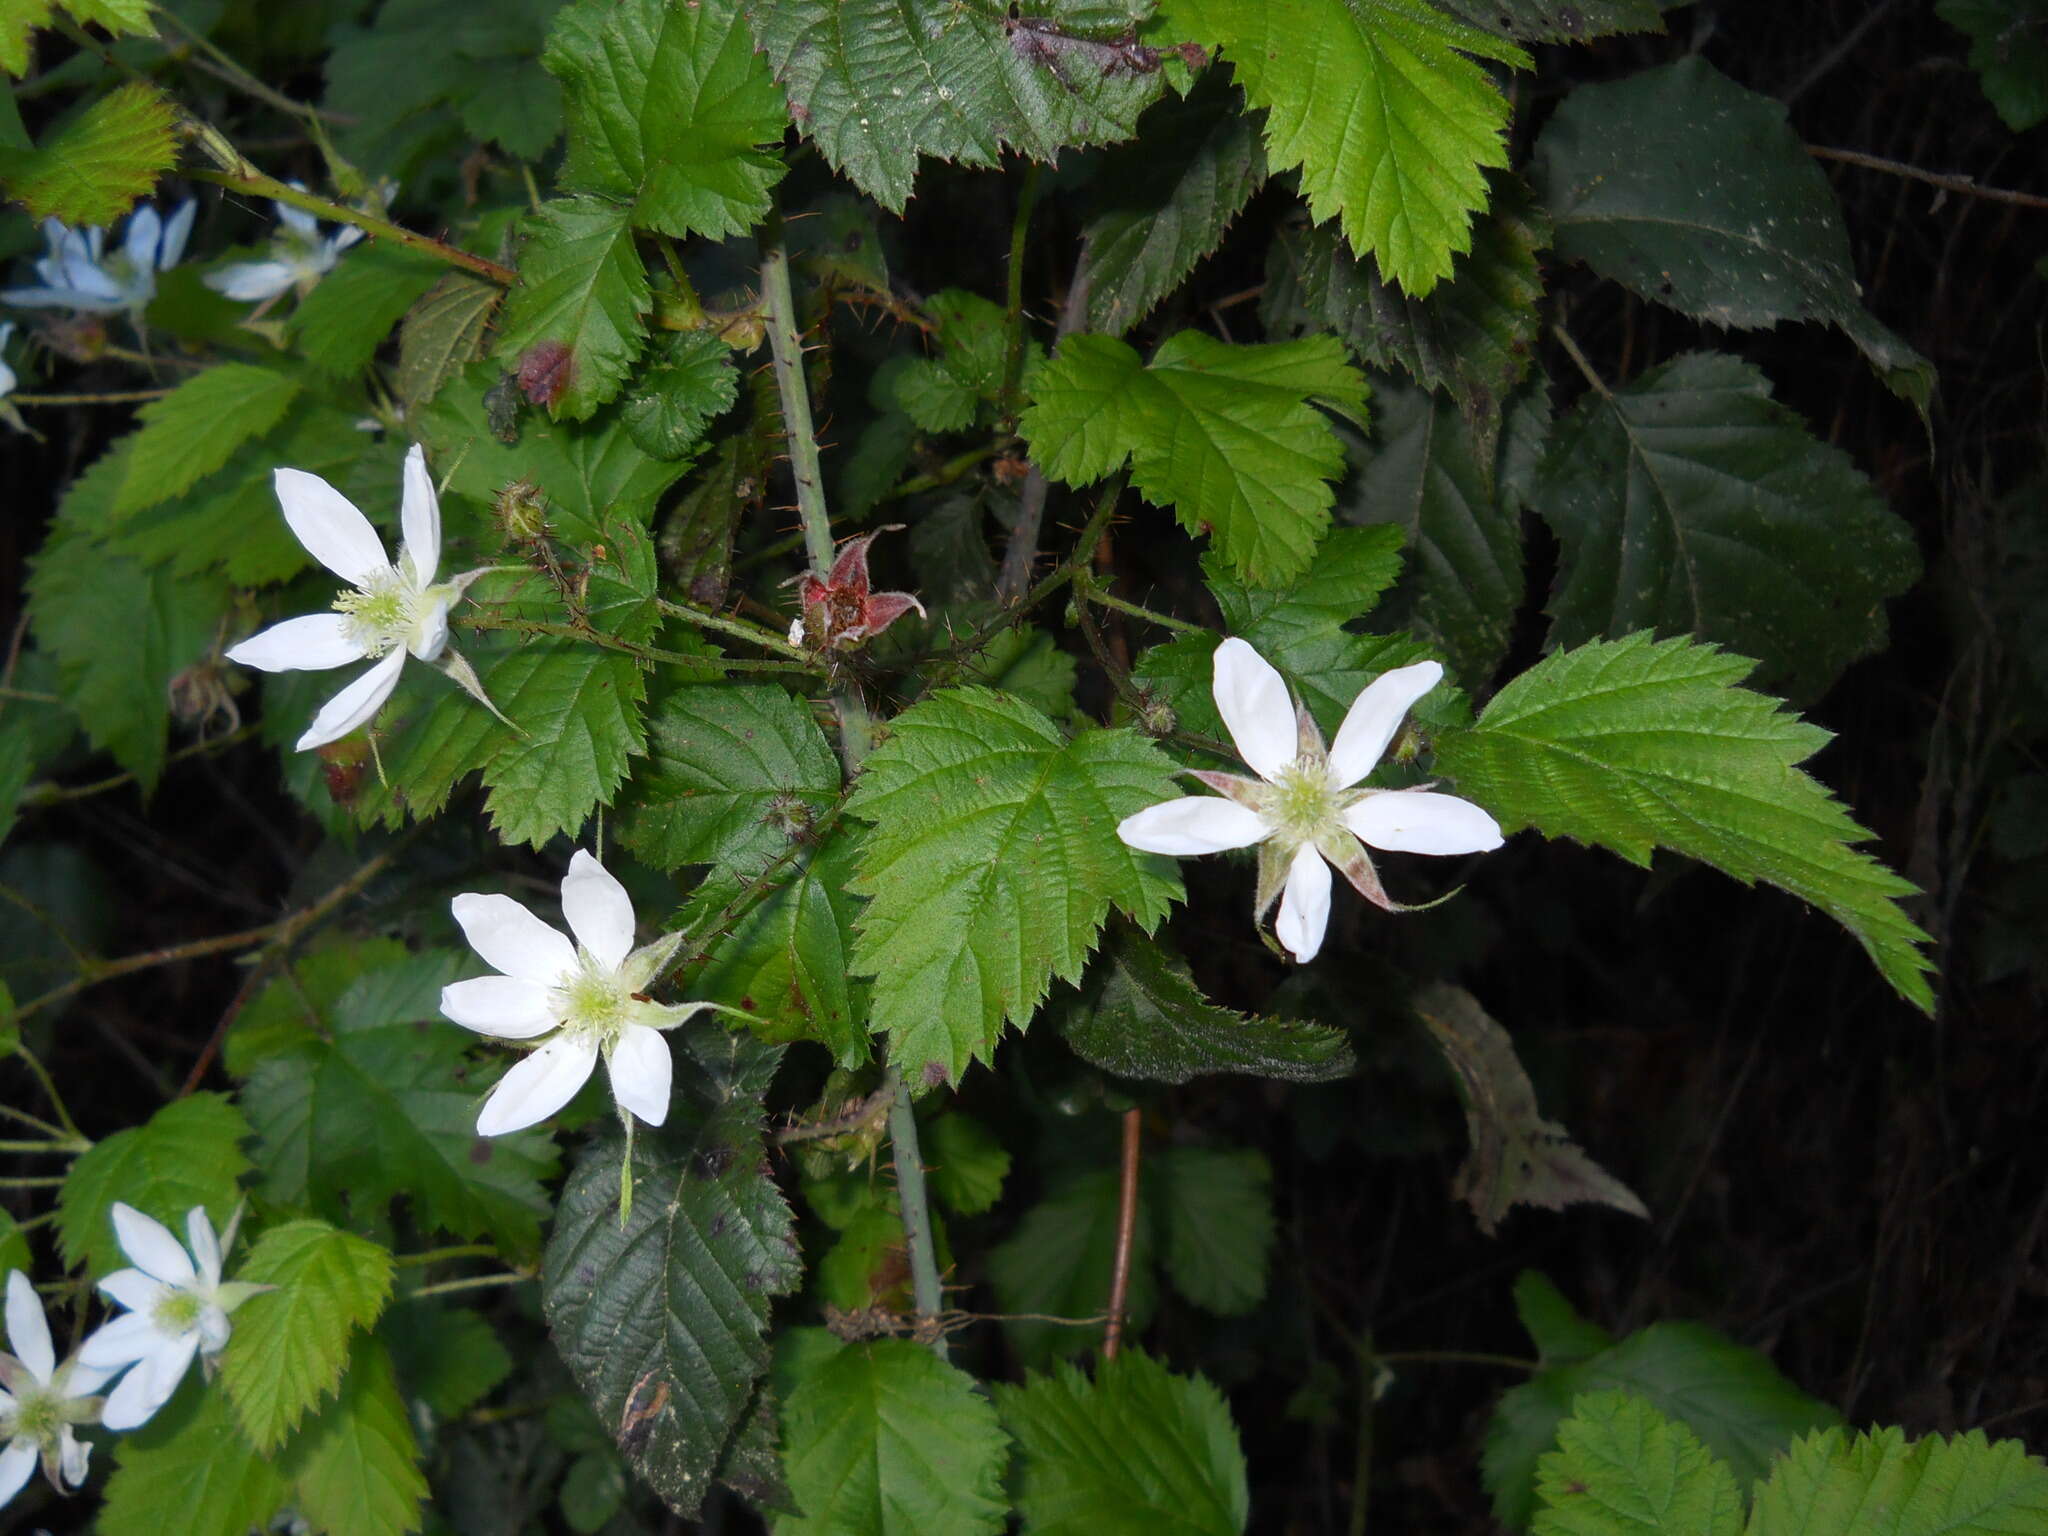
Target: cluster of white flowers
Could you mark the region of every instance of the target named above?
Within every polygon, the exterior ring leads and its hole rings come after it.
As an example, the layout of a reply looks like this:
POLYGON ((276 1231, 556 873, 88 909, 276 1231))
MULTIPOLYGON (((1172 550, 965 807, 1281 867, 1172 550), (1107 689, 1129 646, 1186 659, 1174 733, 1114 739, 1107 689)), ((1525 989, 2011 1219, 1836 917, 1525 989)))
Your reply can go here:
MULTIPOLYGON (((336 266, 342 254, 365 237, 362 228, 345 224, 323 237, 318 220, 310 213, 282 202, 273 202, 282 227, 271 243, 271 254, 268 260, 230 264, 204 276, 204 283, 230 299, 244 302, 267 301, 295 288, 303 294, 336 266)), ((295 190, 306 191, 301 183, 291 182, 295 190)))
POLYGON ((0 290, 0 302, 23 308, 63 308, 78 313, 126 313, 137 320, 155 296, 157 274, 175 267, 181 258, 196 214, 196 203, 188 199, 165 220, 150 203, 141 204, 129 215, 122 244, 109 254, 105 231, 95 227, 71 228, 54 218, 43 221, 47 253, 34 264, 39 283, 30 287, 0 290))
POLYGON ((96 1424, 121 1432, 143 1425, 167 1402, 197 1357, 210 1369, 229 1339, 231 1312, 268 1286, 222 1280, 223 1247, 204 1208, 195 1205, 186 1216, 190 1252, 161 1223, 119 1201, 111 1209, 117 1241, 133 1266, 101 1279, 98 1289, 126 1310, 87 1337, 74 1355, 58 1362, 45 1314, 27 1277, 17 1270, 6 1277, 5 1320, 11 1352, 0 1357, 0 1506, 24 1486, 39 1460, 52 1487, 60 1494, 83 1484, 92 1447, 76 1439, 76 1427, 96 1424), (111 1380, 113 1391, 99 1395, 111 1380))

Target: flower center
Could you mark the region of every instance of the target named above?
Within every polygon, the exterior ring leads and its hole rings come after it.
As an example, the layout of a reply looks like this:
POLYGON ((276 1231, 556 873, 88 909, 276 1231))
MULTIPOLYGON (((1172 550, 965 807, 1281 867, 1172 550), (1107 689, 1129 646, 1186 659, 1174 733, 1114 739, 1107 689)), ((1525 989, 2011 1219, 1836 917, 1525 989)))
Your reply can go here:
POLYGON ((617 973, 600 965, 588 955, 580 955, 578 969, 556 990, 556 1003, 565 1026, 589 1034, 602 1044, 611 1042, 625 1026, 633 1000, 626 986, 617 973))
POLYGON ((395 569, 371 576, 363 587, 347 589, 338 596, 333 607, 346 616, 349 635, 374 660, 410 637, 419 623, 419 596, 395 569))
POLYGON ((64 1422, 60 1401, 55 1394, 36 1386, 28 1386, 17 1394, 8 1432, 11 1437, 28 1439, 40 1443, 52 1438, 62 1427, 64 1422))
POLYGON ((1341 810, 1341 797, 1332 792, 1326 763, 1320 759, 1299 758, 1272 781, 1265 813, 1286 845, 1296 846, 1313 841, 1329 830, 1341 810))
POLYGON ((180 1289, 167 1292, 156 1301, 151 1314, 153 1322, 160 1331, 173 1334, 184 1333, 196 1327, 200 1319, 203 1304, 199 1296, 190 1291, 180 1289))

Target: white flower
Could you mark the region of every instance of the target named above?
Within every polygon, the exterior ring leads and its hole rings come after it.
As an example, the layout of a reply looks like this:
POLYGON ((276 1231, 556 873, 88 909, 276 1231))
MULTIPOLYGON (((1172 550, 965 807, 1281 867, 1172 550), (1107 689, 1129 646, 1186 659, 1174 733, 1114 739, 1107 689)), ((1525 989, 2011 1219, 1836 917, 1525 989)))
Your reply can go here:
POLYGON ((44 1312, 26 1275, 13 1270, 6 1281, 5 1317, 12 1354, 0 1354, 0 1479, 0 1505, 4 1505, 26 1483, 39 1459, 50 1485, 60 1493, 84 1483, 91 1447, 75 1438, 73 1425, 97 1423, 102 1405, 95 1394, 109 1374, 85 1365, 76 1356, 58 1363, 44 1312))
MULTIPOLYGON (((6 363, 4 355, 0 355, 0 400, 14 391, 18 383, 18 377, 12 368, 6 363)), ((4 349, 15 328, 12 321, 0 325, 0 349, 4 349)))
MULTIPOLYGON (((368 658, 377 662, 327 702, 295 745, 301 751, 334 742, 372 719, 393 691, 407 652, 424 662, 440 661, 447 646, 449 607, 483 571, 473 571, 434 586, 441 536, 438 500, 419 445, 412 446, 404 462, 401 513, 403 540, 397 563, 388 563, 379 536, 361 512, 322 478, 296 469, 279 468, 273 476, 277 495, 291 531, 314 558, 352 586, 335 600, 334 611, 282 621, 227 650, 228 659, 266 671, 330 669, 368 658)), ((451 651, 442 668, 481 699, 474 675, 451 651)))
MULTIPOLYGON (((334 268, 343 253, 365 236, 360 227, 345 225, 323 238, 314 215, 280 201, 273 204, 284 227, 271 242, 272 258, 266 261, 231 264, 203 277, 204 283, 234 301, 269 300, 292 288, 309 289, 334 268)), ((294 189, 304 191, 303 184, 292 182, 294 189)))
POLYGON ((669 1109, 672 1069, 669 1046, 660 1034, 713 1004, 664 1005, 647 998, 645 990, 673 955, 683 935, 674 932, 634 950, 635 918, 628 892, 589 852, 577 850, 561 886, 563 912, 575 942, 504 895, 466 893, 453 898, 452 911, 476 953, 502 974, 457 982, 444 988, 439 1005, 448 1019, 484 1034, 538 1046, 495 1087, 478 1120, 478 1133, 488 1136, 519 1130, 550 1116, 577 1094, 602 1054, 622 1120, 630 1113, 651 1126, 661 1126, 669 1109))
POLYGON ((1327 754, 1313 718, 1291 698, 1284 678, 1246 642, 1231 637, 1215 651, 1212 689, 1217 706, 1237 750, 1259 779, 1206 771, 1193 775, 1226 798, 1186 797, 1149 807, 1120 822, 1117 833, 1129 846, 1184 857, 1261 844, 1255 923, 1280 899, 1274 932, 1297 961, 1306 963, 1319 951, 1327 925, 1333 864, 1365 898, 1390 911, 1404 909, 1387 896, 1365 848, 1444 855, 1489 851, 1502 845, 1495 819, 1475 804, 1422 787, 1396 790, 1356 788, 1382 758, 1409 708, 1442 678, 1442 666, 1430 660, 1384 673, 1358 695, 1327 754))
POLYGON ((99 1290, 129 1310, 98 1329, 80 1346, 80 1363, 108 1373, 128 1369, 107 1398, 101 1421, 110 1429, 127 1430, 143 1424, 170 1398, 197 1354, 210 1364, 226 1345, 230 1332, 229 1315, 250 1296, 270 1287, 221 1280, 222 1248, 203 1206, 193 1206, 186 1220, 190 1254, 161 1223, 118 1201, 111 1212, 120 1247, 136 1267, 117 1271, 99 1282, 99 1290))
POLYGON ((138 317, 156 295, 156 272, 172 269, 181 258, 196 212, 196 203, 189 198, 165 221, 151 204, 143 203, 129 216, 122 248, 111 256, 106 255, 104 231, 91 227, 72 229, 54 218, 43 221, 48 253, 34 265, 40 282, 38 286, 0 291, 0 301, 19 307, 53 307, 93 313, 127 312, 138 317))

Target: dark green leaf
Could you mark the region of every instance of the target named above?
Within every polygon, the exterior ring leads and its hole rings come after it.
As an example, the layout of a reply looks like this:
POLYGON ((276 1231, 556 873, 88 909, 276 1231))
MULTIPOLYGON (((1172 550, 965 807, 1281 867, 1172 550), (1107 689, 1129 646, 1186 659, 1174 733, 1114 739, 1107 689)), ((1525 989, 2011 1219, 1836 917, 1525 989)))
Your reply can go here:
POLYGON ((353 251, 300 302, 290 321, 301 353, 315 368, 334 376, 350 377, 366 367, 392 330, 443 281, 448 268, 435 260, 395 244, 370 244, 353 251))
POLYGON ((1176 1290, 1201 1307, 1225 1317, 1248 1313, 1265 1296, 1274 1232, 1270 1164, 1257 1150, 1175 1146, 1164 1149, 1145 1171, 1152 1176, 1164 1219, 1166 1271, 1176 1290))
POLYGON ((675 689, 649 718, 649 763, 637 774, 621 834, 624 844, 649 865, 667 872, 690 864, 721 864, 754 873, 788 849, 836 799, 841 781, 839 762, 806 705, 780 688, 707 685, 675 689))
POLYGON ((1790 125, 1783 104, 1734 84, 1698 54, 1618 81, 1585 85, 1571 92, 1546 124, 1537 146, 1531 177, 1555 224, 1555 249, 1562 260, 1583 260, 1597 272, 1688 315, 1721 326, 1764 327, 1790 318, 1838 325, 1864 353, 1889 388, 1925 411, 1934 380, 1934 367, 1862 308, 1847 237, 1828 181, 1790 125))
MULTIPOLYGON (((1005 1321, 1004 1330, 1018 1359, 1036 1366, 1093 1348, 1100 1340, 1116 1253, 1119 1182, 1115 1169, 1100 1169, 1071 1180, 1026 1213, 1012 1235, 988 1254, 988 1268, 1002 1312, 1064 1318, 1067 1322, 1005 1321)), ((1157 1301, 1156 1250, 1157 1201, 1146 1197, 1142 1181, 1132 1244, 1124 1315, 1128 1337, 1140 1335, 1149 1323, 1157 1301)))
POLYGON ((1105 956, 1101 985, 1066 1014, 1065 1035, 1077 1054, 1101 1069, 1141 1080, 1180 1083, 1208 1073, 1236 1073, 1300 1082, 1324 1082, 1347 1075, 1356 1065, 1342 1030, 1292 1020, 1245 1015, 1214 1005, 1199 991, 1182 962, 1156 942, 1125 929, 1105 956))
POLYGON ((1175 1377, 1141 1351, 1126 1348, 1114 1358, 1099 1361, 1092 1383, 1071 1365, 1060 1365, 1049 1375, 1030 1375, 1023 1386, 1000 1385, 994 1388, 1004 1424, 1018 1443, 1017 1501, 1026 1536, 1240 1536, 1250 1515, 1245 1462, 1228 1408, 1216 1388, 1201 1376, 1175 1377))
POLYGON ((515 1366, 511 1355, 489 1323, 477 1311, 410 1300, 390 1308, 376 1329, 397 1367, 405 1397, 422 1405, 440 1420, 450 1420, 464 1413, 510 1376, 515 1366))
POLYGON ((182 1239, 191 1207, 205 1206, 217 1232, 224 1231, 240 1200, 239 1177, 251 1166, 240 1145, 251 1129, 235 1105, 221 1094, 199 1093, 167 1103, 144 1123, 103 1138, 74 1162, 59 1192, 57 1230, 66 1267, 84 1266, 94 1279, 130 1265, 116 1239, 111 1218, 112 1205, 121 1201, 164 1223, 182 1239))
POLYGON ((679 1514, 695 1516, 770 1358, 764 1334, 771 1298, 794 1291, 802 1278, 790 1215, 762 1154, 762 1099, 782 1052, 712 1025, 684 1025, 667 1037, 679 1054, 677 1099, 662 1130, 637 1129, 632 1154, 633 1203, 629 1215, 619 1209, 623 1137, 610 1132, 580 1155, 561 1197, 545 1260, 541 1299, 556 1346, 599 1416, 646 1480, 679 1514))
POLYGON ((921 1129, 920 1149, 930 1187, 939 1200, 957 1215, 972 1216, 991 1210, 999 1199, 1012 1161, 1010 1153, 984 1124, 960 1111, 951 1111, 937 1117, 921 1129))
POLYGON ((1680 638, 1660 643, 1639 635, 1555 653, 1500 690, 1472 729, 1446 729, 1435 739, 1435 765, 1510 832, 1533 824, 1547 836, 1576 838, 1647 866, 1653 848, 1664 847, 1707 862, 1745 883, 1763 879, 1821 908, 1849 928, 1899 994, 1926 1010, 1931 1007, 1923 933, 1897 905, 1914 887, 1851 845, 1870 836, 1825 788, 1794 766, 1825 743, 1825 733, 1784 712, 1776 699, 1738 687, 1754 663, 1680 638))
POLYGON ((434 399, 442 386, 482 354, 487 328, 505 292, 492 282, 465 272, 448 272, 414 303, 401 322, 396 386, 399 397, 409 410, 418 410, 434 399))
POLYGON ((1544 1367, 1574 1364, 1605 1350, 1615 1342, 1610 1332, 1580 1315, 1547 1276, 1531 1269, 1518 1275, 1514 1289, 1515 1306, 1522 1325, 1535 1344, 1544 1367))
POLYGON ((1664 30, 1658 0, 1433 0, 1439 7, 1476 26, 1529 42, 1574 43, 1622 32, 1660 32, 1664 30))
POLYGON ((807 1374, 788 1402, 784 1455, 791 1492, 804 1517, 776 1522, 776 1536, 829 1536, 857 1532, 881 1536, 993 1536, 1004 1528, 1008 1506, 1002 1487, 1010 1449, 993 1407, 977 1392, 974 1380, 910 1340, 882 1340, 844 1347, 807 1374))
POLYGON ((1556 429, 1533 492, 1534 504, 1561 540, 1561 568, 1551 603, 1554 645, 1653 629, 1718 642, 1760 659, 1763 682, 1803 699, 1818 696, 1849 662, 1884 646, 1885 601, 1909 588, 1921 566, 1912 533, 1840 451, 1813 438, 1794 414, 1771 400, 1768 383, 1754 367, 1725 353, 1688 353, 1609 393, 1591 391, 1556 429))
POLYGON ((173 1520, 179 1536, 243 1536, 266 1527, 291 1495, 285 1476, 252 1450, 235 1422, 226 1394, 207 1389, 194 1371, 168 1404, 137 1431, 114 1438, 115 1471, 108 1481, 96 1529, 106 1536, 163 1536, 173 1520))
POLYGON ((2048 14, 2039 0, 1937 0, 1936 12, 1943 21, 1970 35, 1969 63, 1979 74, 1982 89, 2008 128, 2019 134, 2048 119, 2048 14))
POLYGON ((874 978, 874 1028, 890 1035, 890 1057, 914 1084, 956 1083, 972 1061, 989 1059, 1005 1023, 1028 1022, 1054 976, 1075 981, 1112 904, 1149 930, 1178 893, 1178 881, 1161 861, 1126 848, 1112 833, 1119 819, 1171 795, 1171 764, 1151 743, 1126 730, 1085 730, 1069 742, 1047 718, 1018 700, 977 687, 942 690, 894 719, 889 737, 867 759, 847 812, 872 824, 855 890, 872 898, 860 916, 854 970, 874 978))
POLYGON ((621 419, 636 446, 653 458, 674 461, 693 457, 713 419, 731 407, 737 397, 737 376, 730 347, 707 331, 684 332, 654 356, 626 391, 621 403, 621 419))

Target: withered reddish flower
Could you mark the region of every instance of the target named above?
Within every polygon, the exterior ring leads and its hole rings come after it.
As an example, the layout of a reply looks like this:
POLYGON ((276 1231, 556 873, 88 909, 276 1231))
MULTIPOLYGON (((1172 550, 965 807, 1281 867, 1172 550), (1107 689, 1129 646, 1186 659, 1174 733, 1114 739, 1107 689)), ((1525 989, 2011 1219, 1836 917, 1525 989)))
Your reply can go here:
POLYGON ((811 571, 798 578, 802 615, 791 628, 790 641, 820 650, 857 647, 912 609, 925 617, 924 605, 913 595, 901 592, 871 592, 867 548, 880 533, 900 530, 905 525, 887 525, 850 540, 841 548, 826 579, 821 580, 811 571))

